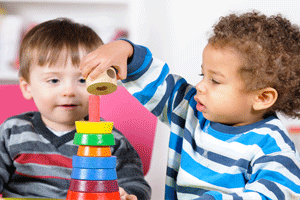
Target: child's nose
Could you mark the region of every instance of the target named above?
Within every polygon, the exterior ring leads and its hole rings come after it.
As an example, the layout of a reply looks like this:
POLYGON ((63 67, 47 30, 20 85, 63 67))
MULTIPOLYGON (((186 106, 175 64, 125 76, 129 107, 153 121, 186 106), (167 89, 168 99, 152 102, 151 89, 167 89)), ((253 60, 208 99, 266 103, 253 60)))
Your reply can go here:
POLYGON ((74 84, 69 83, 65 85, 65 88, 64 86, 62 93, 63 91, 63 96, 75 96, 75 93, 76 89, 74 84))
POLYGON ((204 94, 206 90, 205 87, 204 81, 202 80, 196 85, 196 89, 198 93, 200 93, 204 94))

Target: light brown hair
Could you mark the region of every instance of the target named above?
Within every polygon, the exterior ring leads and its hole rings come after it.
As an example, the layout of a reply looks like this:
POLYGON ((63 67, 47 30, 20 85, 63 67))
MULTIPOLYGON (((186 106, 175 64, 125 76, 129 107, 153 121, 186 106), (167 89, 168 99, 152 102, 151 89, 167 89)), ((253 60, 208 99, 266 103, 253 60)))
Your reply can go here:
POLYGON ((30 72, 33 62, 35 62, 40 66, 44 66, 46 63, 50 66, 55 64, 58 60, 59 56, 63 50, 66 50, 67 54, 66 56, 71 58, 72 64, 75 66, 79 66, 80 62, 80 51, 84 50, 84 53, 88 53, 94 50, 98 47, 103 44, 101 39, 90 27, 74 22, 69 19, 65 18, 57 18, 59 19, 50 20, 37 25, 30 30, 26 34, 22 40, 20 47, 19 58, 20 65, 19 76, 24 78, 28 83, 30 79, 30 72))

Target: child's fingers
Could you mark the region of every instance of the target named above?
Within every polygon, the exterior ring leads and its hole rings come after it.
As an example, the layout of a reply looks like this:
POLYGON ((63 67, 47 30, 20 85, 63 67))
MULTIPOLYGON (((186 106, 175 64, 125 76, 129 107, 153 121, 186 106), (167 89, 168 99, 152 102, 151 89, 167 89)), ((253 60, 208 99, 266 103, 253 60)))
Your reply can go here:
POLYGON ((91 79, 94 79, 105 71, 110 67, 115 67, 118 71, 118 77, 121 79, 125 79, 127 75, 127 62, 128 56, 132 55, 133 47, 128 42, 122 41, 118 41, 110 43, 101 46, 92 52, 91 52, 83 58, 80 64, 80 68, 82 72, 83 77, 87 79, 88 75, 91 79))
POLYGON ((119 190, 120 196, 124 196, 126 194, 125 190, 121 187, 119 187, 119 190))
POLYGON ((89 55, 89 54, 81 61, 80 66, 80 68, 82 72, 83 77, 86 78, 89 76, 89 75, 93 70, 95 68, 101 64, 101 60, 96 58, 92 55, 89 55))
POLYGON ((104 72, 105 72, 105 67, 102 67, 106 65, 102 63, 101 63, 93 69, 92 70, 89 74, 89 76, 88 74, 89 78, 93 79, 92 80, 96 78, 101 74, 104 72))
POLYGON ((138 200, 136 196, 134 195, 127 195, 126 200, 138 200))
POLYGON ((94 68, 98 66, 103 62, 103 58, 99 57, 99 52, 101 52, 101 49, 102 45, 95 50, 89 53, 82 59, 80 63, 79 68, 82 72, 82 74, 84 77, 85 79, 91 73, 94 68))
POLYGON ((117 71, 118 69, 117 78, 123 80, 127 78, 127 70, 125 69, 128 69, 121 66, 120 67, 116 67, 117 71))

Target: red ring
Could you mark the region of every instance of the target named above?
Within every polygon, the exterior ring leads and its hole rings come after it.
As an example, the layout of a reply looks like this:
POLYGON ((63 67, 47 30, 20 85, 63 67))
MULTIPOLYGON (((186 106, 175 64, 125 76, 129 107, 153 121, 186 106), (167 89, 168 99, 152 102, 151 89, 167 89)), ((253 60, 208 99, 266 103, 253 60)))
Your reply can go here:
POLYGON ((97 181, 85 180, 71 179, 69 190, 74 191, 72 192, 77 192, 96 193, 101 193, 105 192, 107 193, 118 192, 119 190, 118 184, 117 180, 103 181, 97 181))
POLYGON ((119 192, 107 193, 90 193, 74 192, 69 190, 67 194, 67 196, 66 200, 77 200, 75 199, 82 200, 116 200, 120 200, 120 196, 119 192))

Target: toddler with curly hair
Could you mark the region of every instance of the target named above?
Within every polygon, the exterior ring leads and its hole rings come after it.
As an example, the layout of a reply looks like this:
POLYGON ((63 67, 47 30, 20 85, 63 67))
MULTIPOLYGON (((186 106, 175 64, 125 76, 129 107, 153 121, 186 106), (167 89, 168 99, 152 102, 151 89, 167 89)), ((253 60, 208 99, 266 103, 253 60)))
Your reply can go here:
POLYGON ((300 32, 298 27, 280 15, 266 16, 258 12, 254 11, 240 15, 233 14, 220 18, 219 22, 213 27, 213 32, 203 52, 203 58, 201 67, 203 79, 195 86, 190 85, 182 77, 169 73, 169 67, 164 63, 153 57, 150 51, 145 47, 122 40, 102 46, 89 54, 83 59, 80 66, 84 77, 95 77, 109 67, 114 65, 118 70, 118 77, 123 80, 124 85, 132 95, 136 97, 145 107, 171 128, 165 192, 165 199, 208 199, 212 200, 229 199, 273 199, 300 199, 300 156, 285 127, 277 116, 279 112, 291 117, 300 117, 300 32))

